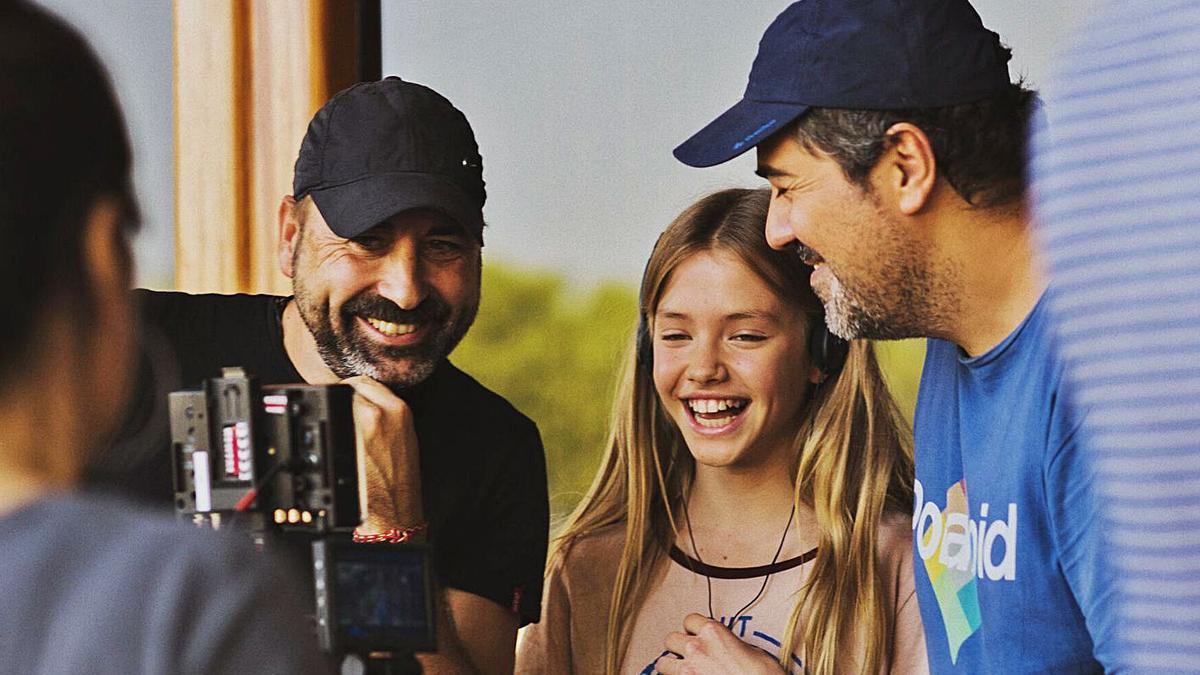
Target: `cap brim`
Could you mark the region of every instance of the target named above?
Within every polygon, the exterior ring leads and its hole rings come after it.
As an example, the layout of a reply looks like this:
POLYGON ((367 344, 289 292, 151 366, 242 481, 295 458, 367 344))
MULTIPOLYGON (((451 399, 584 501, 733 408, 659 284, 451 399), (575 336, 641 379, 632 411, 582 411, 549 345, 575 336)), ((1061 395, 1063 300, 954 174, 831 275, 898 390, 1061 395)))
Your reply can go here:
POLYGON ((809 106, 793 103, 760 102, 747 99, 743 99, 698 132, 674 149, 673 154, 682 163, 695 167, 708 167, 723 163, 742 154, 769 137, 808 110, 809 106))
POLYGON ((410 172, 392 172, 373 175, 345 184, 317 189, 310 192, 322 216, 333 232, 343 238, 355 237, 402 211, 419 208, 429 208, 441 211, 459 223, 472 235, 482 241, 482 205, 450 180, 434 174, 410 172))

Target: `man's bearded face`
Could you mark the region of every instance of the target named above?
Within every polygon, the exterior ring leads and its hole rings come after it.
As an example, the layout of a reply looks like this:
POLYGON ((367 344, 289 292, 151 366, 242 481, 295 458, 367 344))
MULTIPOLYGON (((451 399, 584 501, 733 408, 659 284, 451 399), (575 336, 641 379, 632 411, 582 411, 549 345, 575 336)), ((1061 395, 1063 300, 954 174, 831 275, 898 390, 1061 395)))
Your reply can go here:
POLYGON ((419 210, 402 212, 358 237, 343 240, 329 230, 316 208, 310 207, 293 258, 293 288, 298 311, 312 335, 323 360, 339 378, 365 374, 395 389, 408 388, 426 379, 464 336, 475 318, 479 303, 480 281, 479 244, 456 224, 435 211, 419 210))

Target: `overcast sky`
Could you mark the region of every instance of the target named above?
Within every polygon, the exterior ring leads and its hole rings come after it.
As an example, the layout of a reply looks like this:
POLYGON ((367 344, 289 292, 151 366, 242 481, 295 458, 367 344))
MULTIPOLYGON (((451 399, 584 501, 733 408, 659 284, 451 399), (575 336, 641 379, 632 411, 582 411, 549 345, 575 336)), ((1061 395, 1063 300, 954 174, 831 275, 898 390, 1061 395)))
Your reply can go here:
MULTIPOLYGON (((769 0, 526 0, 383 0, 383 71, 435 87, 459 106, 473 123, 482 151, 489 194, 487 259, 555 269, 584 285, 602 279, 636 281, 657 233, 686 205, 707 191, 731 185, 755 185, 752 154, 715 169, 697 170, 679 165, 669 150, 740 98, 762 31, 788 3, 769 0)), ((173 274, 174 232, 171 4, 164 0, 40 0, 83 30, 109 67, 125 109, 135 151, 136 183, 146 223, 135 244, 139 284, 170 286, 173 274)), ((1092 0, 974 0, 984 22, 1014 49, 1013 74, 1025 74, 1035 86, 1046 78, 1052 58, 1092 0)))

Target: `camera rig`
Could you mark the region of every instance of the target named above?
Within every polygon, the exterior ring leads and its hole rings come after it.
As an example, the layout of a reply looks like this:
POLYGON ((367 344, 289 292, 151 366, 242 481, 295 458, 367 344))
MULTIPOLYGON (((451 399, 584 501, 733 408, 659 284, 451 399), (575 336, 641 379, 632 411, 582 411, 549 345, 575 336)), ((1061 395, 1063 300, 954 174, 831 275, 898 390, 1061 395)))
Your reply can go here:
POLYGON ((169 397, 176 513, 200 526, 215 528, 234 526, 246 529, 258 547, 307 545, 311 547, 316 631, 320 647, 336 657, 355 655, 366 663, 386 664, 387 672, 404 672, 416 665, 413 652, 435 650, 434 605, 428 549, 422 545, 355 544, 346 536, 361 522, 359 473, 352 413, 353 389, 345 385, 295 385, 261 386, 241 368, 224 368, 221 377, 206 380, 202 389, 172 392, 169 397))

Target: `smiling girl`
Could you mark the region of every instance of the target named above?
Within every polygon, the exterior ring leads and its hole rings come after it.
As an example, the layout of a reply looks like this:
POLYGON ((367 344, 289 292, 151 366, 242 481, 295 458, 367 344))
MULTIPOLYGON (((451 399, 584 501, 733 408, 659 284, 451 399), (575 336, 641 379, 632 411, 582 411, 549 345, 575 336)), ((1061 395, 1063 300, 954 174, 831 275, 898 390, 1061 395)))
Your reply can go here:
POLYGON ((647 265, 640 293, 641 325, 637 347, 621 377, 607 454, 592 487, 557 538, 548 566, 543 618, 521 638, 517 672, 594 673, 713 672, 909 672, 925 670, 924 642, 912 583, 910 525, 913 470, 908 432, 885 386, 869 342, 854 342, 841 364, 837 348, 828 350, 821 305, 808 286, 809 270, 794 253, 770 250, 763 233, 770 193, 762 190, 726 190, 706 197, 683 212, 662 234, 647 265))

